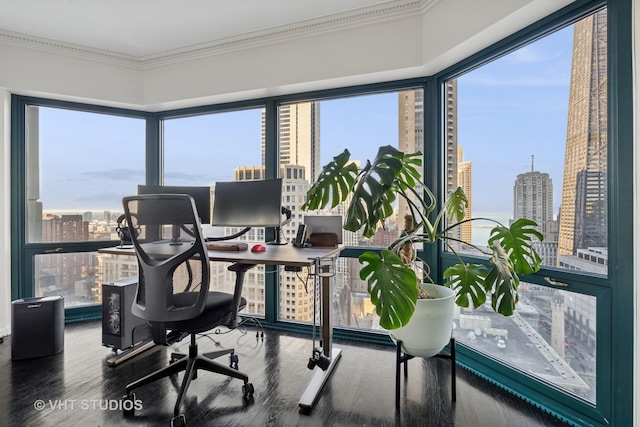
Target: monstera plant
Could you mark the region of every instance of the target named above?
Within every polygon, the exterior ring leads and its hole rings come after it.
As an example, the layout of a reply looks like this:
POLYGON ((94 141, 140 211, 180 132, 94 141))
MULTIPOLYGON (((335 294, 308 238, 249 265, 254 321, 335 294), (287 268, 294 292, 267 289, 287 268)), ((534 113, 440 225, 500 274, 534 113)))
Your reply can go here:
POLYGON ((405 199, 410 215, 405 220, 405 229, 387 249, 363 252, 360 256, 360 278, 368 282, 368 290, 383 328, 390 330, 406 325, 414 313, 416 302, 420 297, 421 283, 435 283, 427 264, 416 255, 415 243, 441 244, 457 257, 458 263, 446 269, 440 283, 455 292, 455 303, 462 307, 479 307, 490 297, 492 310, 507 316, 512 314, 518 301, 519 276, 533 273, 539 269, 541 259, 532 246, 534 241, 544 239, 533 220, 519 219, 508 226, 487 218, 464 218, 468 200, 462 189, 458 188, 440 202, 436 198, 433 191, 422 183, 422 153, 406 154, 391 146, 379 147, 376 158, 367 162, 362 169, 350 160, 350 153, 346 149, 323 168, 317 180, 309 190, 302 210, 314 210, 337 206, 341 203, 349 202, 343 229, 350 231, 361 231, 363 236, 370 237, 395 214, 398 200, 405 199), (486 245, 481 246, 462 241, 452 231, 464 223, 482 220, 495 223, 486 245), (489 265, 465 262, 456 250, 464 244, 489 257, 489 265))

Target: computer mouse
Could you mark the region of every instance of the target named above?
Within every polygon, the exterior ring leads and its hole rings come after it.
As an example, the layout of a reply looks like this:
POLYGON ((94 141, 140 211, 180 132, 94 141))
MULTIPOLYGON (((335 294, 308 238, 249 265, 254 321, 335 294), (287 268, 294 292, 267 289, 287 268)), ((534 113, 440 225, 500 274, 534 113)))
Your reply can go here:
POLYGON ((263 252, 266 250, 266 246, 261 244, 255 244, 255 245, 251 247, 251 251, 254 252, 263 252))

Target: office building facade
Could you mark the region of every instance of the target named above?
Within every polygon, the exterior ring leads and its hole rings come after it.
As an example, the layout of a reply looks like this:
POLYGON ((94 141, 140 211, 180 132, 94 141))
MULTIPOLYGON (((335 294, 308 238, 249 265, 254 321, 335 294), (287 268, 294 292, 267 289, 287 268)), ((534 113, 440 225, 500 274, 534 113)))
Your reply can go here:
POLYGON ((534 159, 532 155, 531 164, 531 169, 528 173, 519 174, 516 178, 513 191, 513 220, 524 218, 532 220, 538 224, 537 229, 543 234, 544 238, 543 242, 537 241, 533 242, 534 247, 543 260, 544 265, 556 266, 558 225, 553 216, 553 183, 548 173, 544 173, 534 170, 534 159))
POLYGON ((569 100, 569 104, 563 185, 559 224, 558 253, 562 255, 574 255, 579 248, 606 246, 607 242, 607 11, 604 9, 575 23, 569 100))

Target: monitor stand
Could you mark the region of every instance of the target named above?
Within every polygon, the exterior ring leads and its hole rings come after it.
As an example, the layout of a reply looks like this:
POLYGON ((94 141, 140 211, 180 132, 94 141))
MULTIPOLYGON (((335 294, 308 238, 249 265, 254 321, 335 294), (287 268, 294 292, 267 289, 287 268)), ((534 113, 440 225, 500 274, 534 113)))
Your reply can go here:
POLYGON ((281 227, 277 227, 275 228, 276 234, 275 240, 268 242, 267 241, 267 245, 286 245, 289 243, 287 239, 282 237, 281 231, 281 227))

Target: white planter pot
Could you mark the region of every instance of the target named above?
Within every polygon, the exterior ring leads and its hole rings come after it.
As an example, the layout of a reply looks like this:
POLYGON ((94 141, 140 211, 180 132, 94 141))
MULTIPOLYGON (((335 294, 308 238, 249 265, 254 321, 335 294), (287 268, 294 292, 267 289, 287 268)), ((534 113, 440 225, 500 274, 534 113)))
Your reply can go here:
POLYGON ((430 284, 421 285, 433 299, 419 299, 416 304, 416 309, 408 324, 403 327, 390 331, 391 338, 395 342, 401 340, 404 353, 418 357, 431 357, 437 354, 449 343, 452 332, 455 296, 455 292, 446 287, 430 284))

